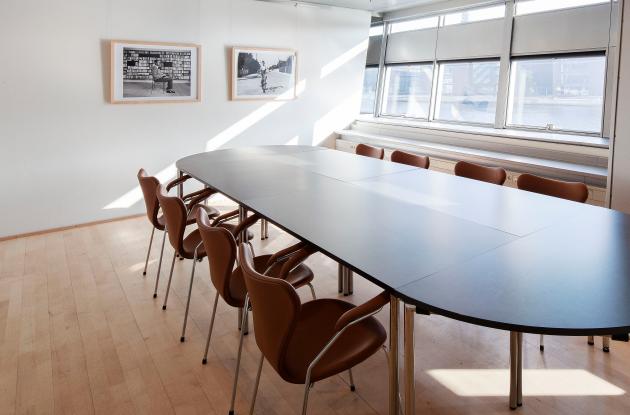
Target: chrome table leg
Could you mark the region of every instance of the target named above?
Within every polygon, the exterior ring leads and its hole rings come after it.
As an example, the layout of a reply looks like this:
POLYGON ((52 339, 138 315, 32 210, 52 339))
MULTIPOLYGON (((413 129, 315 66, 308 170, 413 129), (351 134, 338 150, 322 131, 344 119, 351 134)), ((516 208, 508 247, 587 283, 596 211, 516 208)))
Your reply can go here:
POLYGON ((415 361, 414 350, 415 346, 414 339, 414 319, 416 310, 414 306, 406 305, 404 307, 404 373, 404 395, 405 415, 415 415, 415 361))
POLYGON ((399 403, 398 396, 399 398, 398 359, 398 345, 399 301, 395 296, 390 296, 390 320, 389 343, 389 415, 399 415, 399 403))

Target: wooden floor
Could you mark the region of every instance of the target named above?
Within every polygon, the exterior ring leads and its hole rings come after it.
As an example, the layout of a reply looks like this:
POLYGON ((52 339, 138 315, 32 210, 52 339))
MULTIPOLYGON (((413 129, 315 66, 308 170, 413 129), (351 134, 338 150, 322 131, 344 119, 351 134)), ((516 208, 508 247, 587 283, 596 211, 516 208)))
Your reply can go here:
MULTIPOLYGON (((193 294, 187 343, 178 342, 191 261, 176 262, 176 274, 167 312, 161 309, 165 283, 161 287, 159 299, 152 298, 160 239, 157 235, 147 278, 143 278, 142 269, 150 231, 147 219, 132 219, 8 241, 0 243, 0 414, 123 414, 227 414, 238 340, 235 311, 220 301, 208 366, 201 362, 214 292, 209 283, 207 262, 201 263, 193 294)), ((437 316, 416 318, 416 406, 418 414, 507 414, 508 333, 476 327, 437 316)), ((539 353, 537 336, 525 335, 525 404, 516 414, 630 414, 630 346, 613 341, 611 354, 602 353, 600 338, 596 347, 587 347, 585 338, 547 337, 545 354, 539 353)), ((316 384, 310 399, 310 414, 387 414, 387 369, 384 354, 379 353, 355 369, 357 393, 350 393, 346 378, 338 377, 316 384)), ((265 364, 256 410, 259 414, 296 414, 301 407, 302 387, 285 383, 265 364)), ((244 362, 237 404, 237 414, 246 414, 258 357, 252 329, 244 348, 244 362)), ((307 261, 316 273, 315 287, 320 297, 337 297, 336 263, 318 254, 307 261)), ((269 241, 254 240, 258 252, 273 252, 292 241, 272 226, 269 241)), ((362 302, 380 290, 357 277, 351 302, 362 302)), ((385 324, 389 313, 385 309, 379 316, 385 324)))

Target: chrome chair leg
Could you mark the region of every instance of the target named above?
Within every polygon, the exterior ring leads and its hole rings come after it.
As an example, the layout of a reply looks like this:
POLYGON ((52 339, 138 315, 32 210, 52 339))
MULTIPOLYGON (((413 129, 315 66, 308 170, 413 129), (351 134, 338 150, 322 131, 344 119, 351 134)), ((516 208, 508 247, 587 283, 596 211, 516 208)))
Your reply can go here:
POLYGON ((310 379, 311 378, 307 379, 307 383, 305 384, 305 388, 303 400, 303 404, 302 415, 306 415, 308 406, 308 401, 310 389, 314 386, 311 382, 310 384, 310 379))
POLYGON ((197 261, 197 253, 198 249, 201 244, 195 248, 195 253, 194 253, 192 269, 191 273, 190 282, 187 300, 183 325, 182 332, 180 339, 180 343, 185 341, 185 334, 187 323, 191 298, 192 291, 194 279, 195 269, 197 261))
MULTIPOLYGON (((158 287, 161 271, 162 262, 167 232, 166 227, 163 232, 162 246, 161 247, 160 256, 157 273, 155 287, 154 291, 153 298, 157 298, 157 293, 158 287)), ((171 270, 173 266, 172 264, 171 268, 171 270)), ((176 252, 175 255, 177 255, 176 252)))
POLYGON ((338 293, 342 294, 343 290, 344 270, 344 268, 339 262, 338 267, 338 293))
POLYGON ((144 269, 143 272, 143 276, 146 276, 149 258, 150 256, 152 245, 153 240, 155 231, 155 227, 152 227, 151 235, 150 237, 150 241, 147 252, 144 269))
POLYGON ((242 317, 244 316, 243 308, 239 308, 238 311, 237 322, 239 331, 243 332, 244 335, 248 335, 248 319, 242 317))
POLYGON ((317 298, 316 293, 312 284, 310 283, 307 284, 310 289, 313 300, 316 300, 317 298))
POLYGON ((350 389, 353 393, 356 389, 353 376, 352 369, 349 369, 348 372, 350 384, 350 389))
POLYGON ((219 297, 219 293, 217 292, 215 296, 215 297, 212 314, 208 335, 206 343, 204 356, 202 360, 202 364, 207 364, 207 359, 211 337, 211 336, 213 329, 216 313, 217 306, 219 297))
POLYGON ((261 356, 259 364, 256 378, 254 386, 253 395, 251 403, 249 415, 253 415, 254 411, 257 394, 261 375, 263 365, 264 361, 264 356, 261 352, 261 356))
POLYGON ((540 337, 539 344, 539 348, 542 353, 544 350, 544 335, 541 334, 540 337))
POLYGON ((164 301, 162 308, 165 311, 167 307, 167 303, 171 285, 174 267, 174 265, 176 257, 176 253, 174 253, 171 265, 169 277, 165 296, 164 301))
MULTIPOLYGON (((233 387, 229 415, 234 415, 234 410, 237 388, 239 373, 241 358, 243 342, 244 334, 241 329, 239 344, 238 348, 236 366, 233 387)), ((248 295, 245 296, 244 306, 243 319, 247 318, 247 313, 248 309, 249 299, 248 295)))

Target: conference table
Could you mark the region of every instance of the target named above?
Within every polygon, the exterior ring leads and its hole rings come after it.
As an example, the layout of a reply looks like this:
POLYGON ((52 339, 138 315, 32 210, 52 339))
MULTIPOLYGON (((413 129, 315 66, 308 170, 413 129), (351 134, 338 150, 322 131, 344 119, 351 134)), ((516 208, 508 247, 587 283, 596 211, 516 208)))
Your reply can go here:
POLYGON ((404 413, 414 414, 414 315, 419 314, 437 314, 471 324, 510 331, 510 408, 522 405, 522 333, 576 336, 610 335, 630 332, 630 217, 618 211, 582 204, 381 160, 374 159, 320 147, 300 146, 264 146, 221 150, 193 155, 176 161, 177 169, 230 198, 241 206, 241 215, 252 210, 289 234, 316 247, 324 254, 390 293, 389 344, 389 414, 399 413, 399 316, 403 310, 403 358, 404 413))

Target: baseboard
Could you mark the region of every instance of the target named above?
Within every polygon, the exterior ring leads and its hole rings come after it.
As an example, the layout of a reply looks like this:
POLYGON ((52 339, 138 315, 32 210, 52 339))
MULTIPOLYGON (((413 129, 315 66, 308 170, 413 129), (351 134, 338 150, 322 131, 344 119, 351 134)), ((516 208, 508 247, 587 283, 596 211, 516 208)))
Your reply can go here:
POLYGON ((73 225, 66 226, 53 228, 37 231, 13 235, 2 237, 0 237, 0 242, 45 234, 63 231, 66 230, 84 227, 120 221, 138 218, 147 215, 145 214, 135 214, 131 215, 108 219, 77 224, 73 225))

